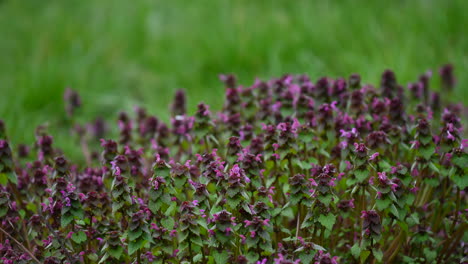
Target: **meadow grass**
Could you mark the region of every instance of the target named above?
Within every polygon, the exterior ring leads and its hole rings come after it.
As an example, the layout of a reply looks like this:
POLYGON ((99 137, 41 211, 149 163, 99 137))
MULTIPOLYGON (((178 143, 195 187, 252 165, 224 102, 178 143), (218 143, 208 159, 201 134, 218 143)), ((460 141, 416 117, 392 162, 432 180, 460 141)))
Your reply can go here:
MULTIPOLYGON (((223 86, 218 79, 218 74, 229 72, 237 74, 242 84, 250 85, 256 77, 264 79, 289 73, 308 73, 313 78, 347 76, 355 72, 361 73, 365 83, 377 84, 383 70, 389 68, 395 71, 400 82, 405 83, 417 79, 420 73, 437 68, 448 61, 454 64, 459 83, 453 101, 468 102, 468 75, 464 74, 468 67, 468 20, 464 13, 468 8, 468 0, 441 1, 431 0, 407 1, 221 1, 181 1, 177 0, 165 1, 104 1, 79 0, 59 1, 22 1, 2 0, 0 6, 0 119, 4 119, 13 143, 32 142, 34 127, 49 121, 55 137, 67 152, 70 141, 67 133, 59 133, 65 116, 62 98, 64 89, 69 86, 79 91, 84 103, 80 119, 89 120, 98 115, 114 120, 118 110, 129 110, 135 105, 146 106, 149 112, 168 121, 168 107, 176 88, 187 89, 190 111, 202 100, 217 110, 222 104, 223 86)), ((432 85, 438 85, 436 77, 432 85)))

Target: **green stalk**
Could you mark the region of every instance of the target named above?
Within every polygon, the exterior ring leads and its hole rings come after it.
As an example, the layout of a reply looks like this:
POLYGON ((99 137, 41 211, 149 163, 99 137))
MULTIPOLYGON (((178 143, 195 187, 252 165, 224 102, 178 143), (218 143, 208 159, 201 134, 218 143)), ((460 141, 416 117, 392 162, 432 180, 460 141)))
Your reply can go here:
POLYGON ((457 221, 458 221, 458 217, 459 213, 458 213, 460 209, 460 189, 459 187, 455 187, 457 188, 456 202, 456 206, 455 215, 451 228, 451 232, 453 232, 457 221))
POLYGON ((297 217, 296 230, 296 239, 298 238, 299 234, 300 225, 301 209, 301 204, 299 201, 298 206, 298 213, 297 217))

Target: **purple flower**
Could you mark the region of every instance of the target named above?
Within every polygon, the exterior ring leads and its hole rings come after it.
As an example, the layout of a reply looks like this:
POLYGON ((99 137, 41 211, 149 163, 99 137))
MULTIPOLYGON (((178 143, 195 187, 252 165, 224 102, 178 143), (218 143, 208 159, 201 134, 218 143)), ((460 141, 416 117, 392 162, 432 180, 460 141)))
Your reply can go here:
POLYGON ((364 236, 368 238, 370 237, 374 237, 374 238, 380 235, 382 227, 380 217, 376 211, 372 210, 368 211, 362 211, 361 213, 361 217, 363 220, 363 227, 362 225, 364 236))
POLYGON ((71 89, 72 88, 67 88, 65 91, 64 95, 65 107, 67 113, 69 117, 73 116, 74 112, 81 106, 81 99, 77 92, 71 89))
POLYGON ((447 64, 445 65, 439 69, 439 73, 441 77, 442 87, 447 91, 452 91, 456 83, 456 80, 454 76, 454 68, 452 64, 447 64))
POLYGON ((380 148, 384 148, 386 146, 391 143, 388 138, 386 133, 382 131, 375 131, 371 133, 366 137, 366 145, 370 147, 372 149, 380 148))
POLYGON ((369 161, 372 161, 376 160, 379 155, 379 152, 377 152, 373 154, 369 157, 369 161))
POLYGON ((236 86, 236 77, 234 75, 230 74, 221 74, 223 75, 219 75, 219 79, 223 82, 225 83, 226 87, 231 88, 235 88, 236 86))
POLYGON ((186 98, 185 91, 182 89, 180 89, 176 91, 173 103, 171 107, 172 116, 185 115, 186 113, 186 98))
POLYGON ((395 95, 397 86, 397 82, 396 77, 394 72, 390 70, 385 70, 383 74, 382 73, 381 84, 382 94, 384 97, 393 98, 395 95))

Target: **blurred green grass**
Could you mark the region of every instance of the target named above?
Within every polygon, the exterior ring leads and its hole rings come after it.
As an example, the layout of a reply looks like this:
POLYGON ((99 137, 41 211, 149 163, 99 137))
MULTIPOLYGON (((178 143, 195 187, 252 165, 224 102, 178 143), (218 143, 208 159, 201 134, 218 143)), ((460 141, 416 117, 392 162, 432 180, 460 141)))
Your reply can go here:
MULTIPOLYGON (((204 101, 216 109, 221 106, 224 90, 218 79, 218 74, 229 72, 237 74, 242 84, 250 85, 256 77, 267 78, 288 73, 309 73, 314 80, 321 76, 346 76, 355 72, 360 73, 366 83, 377 84, 382 70, 389 68, 394 69, 400 82, 412 81, 428 69, 436 69, 443 63, 454 62, 459 83, 454 100, 468 102, 468 75, 464 74, 468 67, 468 20, 464 14, 468 8, 468 0, 438 1, 434 0, 358 1, 353 0, 331 1, 225 1, 221 0, 179 1, 147 1, 143 0, 125 1, 70 0, 24 1, 2 0, 0 6, 0 118, 6 121, 8 132, 15 143, 32 142, 34 128, 44 122, 65 119, 62 100, 64 88, 71 87, 79 91, 84 103, 81 120, 90 119, 98 115, 113 119, 117 111, 139 105, 147 107, 150 112, 167 120, 168 106, 176 88, 187 88, 189 109, 193 110, 198 101, 204 101)), ((67 134, 55 135, 65 145, 69 140, 67 134)))

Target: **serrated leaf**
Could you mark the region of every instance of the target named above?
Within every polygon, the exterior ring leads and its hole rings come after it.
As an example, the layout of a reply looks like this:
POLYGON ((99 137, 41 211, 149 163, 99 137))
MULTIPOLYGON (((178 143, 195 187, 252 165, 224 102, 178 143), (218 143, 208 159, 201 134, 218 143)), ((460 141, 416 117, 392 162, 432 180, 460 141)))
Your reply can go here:
POLYGON ((232 209, 236 209, 236 208, 239 204, 241 201, 241 199, 239 198, 235 199, 227 199, 227 203, 231 208, 232 209))
POLYGON ((270 253, 270 254, 274 252, 273 247, 272 249, 271 243, 260 243, 260 248, 264 250, 266 252, 270 253))
POLYGON ((7 174, 8 180, 12 183, 16 185, 17 185, 18 181, 17 183, 17 178, 16 173, 12 172, 8 173, 7 174))
POLYGON ((452 157, 451 162, 457 166, 461 168, 467 168, 468 166, 468 154, 464 153, 460 156, 456 156, 452 157))
POLYGON ((165 216, 169 216, 173 214, 173 211, 174 213, 177 207, 177 203, 176 202, 172 202, 164 214, 165 216))
POLYGON ((332 196, 333 195, 329 194, 324 196, 320 196, 319 195, 318 200, 321 202, 327 207, 329 206, 332 200, 332 196))
POLYGON ((418 152, 424 159, 429 160, 434 153, 435 151, 435 146, 433 145, 429 145, 431 146, 422 147, 418 148, 418 152))
POLYGON ((464 175, 458 175, 456 174, 452 176, 452 178, 453 182, 461 189, 463 190, 464 189, 468 186, 468 176, 464 175))
POLYGON ((83 219, 84 217, 84 212, 81 208, 75 209, 77 208, 73 208, 73 210, 71 210, 71 213, 78 219, 83 219))
POLYGON ((148 204, 148 208, 150 209, 152 213, 157 214, 161 206, 161 202, 155 202, 150 200, 148 204))
POLYGON ((329 230, 331 230, 336 221, 336 216, 334 214, 330 213, 326 215, 320 215, 318 219, 319 222, 325 227, 329 230))
POLYGON ((417 139, 423 144, 421 145, 426 145, 430 142, 433 142, 433 140, 432 136, 421 136, 417 139))
POLYGON ((229 257, 229 253, 226 251, 221 252, 215 251, 212 253, 215 261, 215 263, 220 264, 224 264, 228 262, 229 257))
POLYGON ((437 251, 433 250, 429 248, 424 248, 423 253, 424 251, 424 256, 426 257, 425 260, 430 263, 437 257, 437 251))
POLYGON ((398 218, 399 218, 399 214, 398 210, 393 203, 390 207, 390 212, 391 210, 392 214, 398 218))
POLYGON ((369 250, 365 250, 361 252, 360 255, 360 259, 361 263, 365 263, 366 259, 367 259, 371 252, 369 250))
POLYGON ((416 213, 411 214, 408 218, 409 223, 410 222, 409 224, 413 225, 418 224, 420 224, 418 214, 416 213))
POLYGON ((196 236, 192 238, 191 241, 192 243, 197 245, 201 247, 203 247, 204 244, 203 241, 200 236, 196 236))
POLYGON ((0 207, 0 217, 2 217, 7 214, 8 210, 8 208, 6 207, 0 207))
POLYGON ((8 178, 6 174, 4 173, 0 173, 0 184, 3 185, 7 185, 8 181, 8 178))
POLYGON ((377 262, 381 262, 383 258, 383 254, 382 250, 378 249, 373 248, 375 249, 372 250, 373 256, 379 261, 377 262))
POLYGON ((386 171, 387 172, 391 170, 391 165, 387 162, 385 160, 381 160, 379 163, 379 167, 380 167, 382 171, 386 171))
POLYGON ((65 227, 73 221, 74 217, 72 214, 68 213, 61 216, 61 226, 64 227, 65 227))
POLYGON ((85 241, 87 240, 87 236, 86 235, 83 231, 79 231, 79 232, 73 234, 71 238, 75 243, 80 244, 85 241))
POLYGON ((312 245, 312 246, 315 250, 324 251, 324 252, 327 251, 325 248, 319 245, 315 244, 312 245))
POLYGON ((201 253, 198 254, 193 257, 193 260, 194 262, 198 262, 202 260, 203 256, 201 253))
POLYGON ((375 202, 377 209, 380 211, 384 210, 388 208, 392 202, 390 199, 377 199, 375 202))
POLYGON ((354 173, 355 176, 358 181, 358 182, 362 182, 366 180, 369 175, 369 171, 367 170, 355 170, 354 173))
POLYGON ((429 165, 430 168, 435 172, 439 174, 440 174, 440 171, 436 164, 435 164, 432 162, 430 162, 429 165))
POLYGON ((259 255, 256 253, 251 251, 249 252, 245 255, 245 256, 249 262, 250 263, 255 263, 258 259, 259 261, 259 255))
POLYGON ((174 227, 175 223, 173 218, 163 218, 161 221, 162 226, 167 229, 170 230, 172 230, 174 227))
POLYGON ((128 233, 128 239, 131 241, 136 239, 140 237, 142 233, 143 232, 141 228, 136 228, 136 230, 130 231, 128 233))
POLYGON ((133 255, 135 252, 141 248, 144 241, 139 239, 138 240, 132 241, 128 244, 128 255, 133 255))
POLYGON ((116 259, 120 259, 121 254, 122 256, 123 251, 123 247, 115 247, 113 248, 109 248, 107 249, 107 253, 111 256, 116 259))
POLYGON ((361 249, 358 243, 354 244, 351 248, 351 254, 352 254, 354 258, 359 258, 361 251, 361 249))
POLYGON ((305 254, 300 254, 299 257, 301 261, 300 263, 307 264, 313 263, 312 262, 314 257, 314 253, 310 254, 309 254, 303 253, 305 254))

